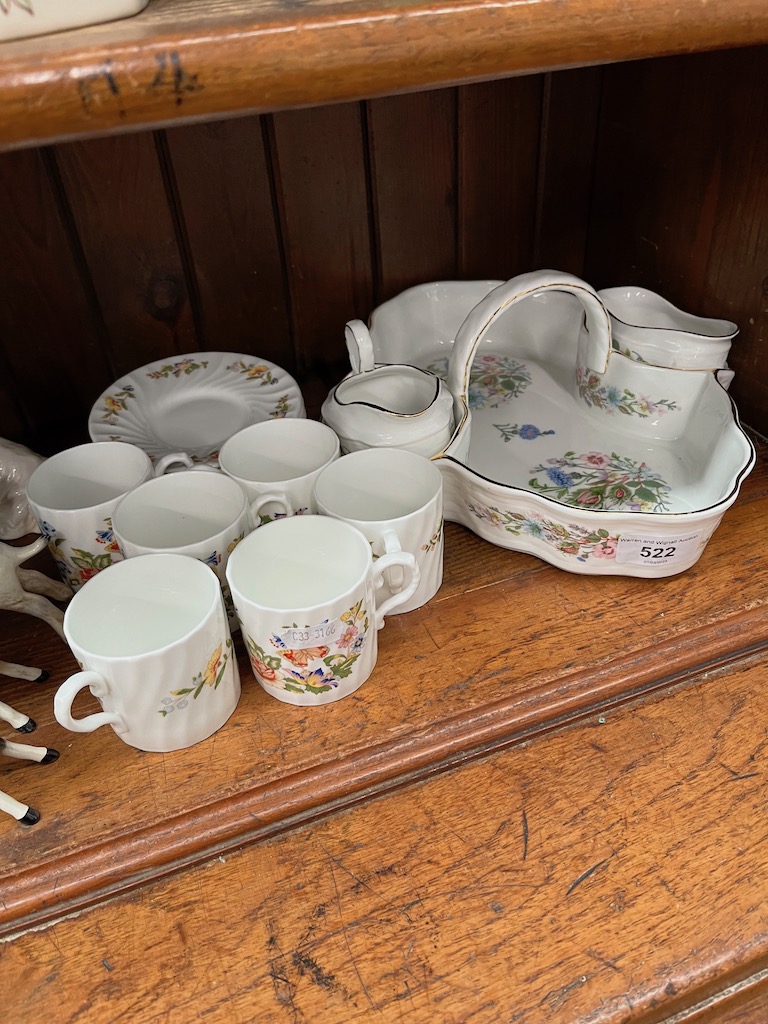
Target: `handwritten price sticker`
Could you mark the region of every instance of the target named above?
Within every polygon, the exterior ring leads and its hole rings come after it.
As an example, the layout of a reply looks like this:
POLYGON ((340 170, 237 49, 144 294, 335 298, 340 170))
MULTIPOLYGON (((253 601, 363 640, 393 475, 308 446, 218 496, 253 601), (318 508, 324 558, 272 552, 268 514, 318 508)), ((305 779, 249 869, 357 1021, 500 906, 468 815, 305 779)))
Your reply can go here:
POLYGON ((642 565, 656 567, 673 563, 690 561, 699 547, 701 532, 670 539, 632 537, 627 535, 619 537, 616 554, 616 562, 621 564, 642 565))
POLYGON ((324 645, 331 641, 336 637, 338 629, 338 621, 325 621, 314 626, 300 627, 294 626, 283 629, 279 635, 280 639, 289 650, 304 650, 324 645))

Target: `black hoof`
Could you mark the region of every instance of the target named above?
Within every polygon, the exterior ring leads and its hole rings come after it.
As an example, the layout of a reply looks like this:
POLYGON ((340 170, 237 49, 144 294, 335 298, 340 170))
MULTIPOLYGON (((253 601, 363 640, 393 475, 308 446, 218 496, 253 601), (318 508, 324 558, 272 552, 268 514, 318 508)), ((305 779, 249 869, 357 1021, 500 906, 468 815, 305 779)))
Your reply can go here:
POLYGON ((20 824, 27 826, 36 824, 40 819, 40 813, 30 806, 26 813, 19 820, 20 824))
POLYGON ((47 752, 40 762, 42 764, 49 764, 55 761, 60 757, 60 753, 56 750, 52 748, 47 748, 47 752))
POLYGON ((37 727, 36 722, 30 718, 27 723, 15 730, 20 733, 30 733, 34 731, 37 727))
POLYGON ((50 677, 50 673, 45 670, 41 670, 40 675, 33 681, 41 683, 47 681, 50 677))

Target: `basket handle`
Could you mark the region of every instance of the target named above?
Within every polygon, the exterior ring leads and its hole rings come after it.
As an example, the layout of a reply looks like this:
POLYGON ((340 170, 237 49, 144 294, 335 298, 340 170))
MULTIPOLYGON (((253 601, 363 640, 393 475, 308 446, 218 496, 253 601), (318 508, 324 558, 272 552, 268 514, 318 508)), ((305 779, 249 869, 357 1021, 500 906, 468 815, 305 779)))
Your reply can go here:
POLYGON ((578 298, 585 309, 588 338, 586 361, 589 368, 603 374, 607 368, 611 347, 611 332, 609 315, 596 291, 583 280, 560 271, 537 271, 520 275, 494 288, 471 310, 458 330, 449 360, 447 384, 455 398, 467 398, 471 366, 480 341, 495 320, 512 305, 521 300, 549 289, 566 292, 578 298))

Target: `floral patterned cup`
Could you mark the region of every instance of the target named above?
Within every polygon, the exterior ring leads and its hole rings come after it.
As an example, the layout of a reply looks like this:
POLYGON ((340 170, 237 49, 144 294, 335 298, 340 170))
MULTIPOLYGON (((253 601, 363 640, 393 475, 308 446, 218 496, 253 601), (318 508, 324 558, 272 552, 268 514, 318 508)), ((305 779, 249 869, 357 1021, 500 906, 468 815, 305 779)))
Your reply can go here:
POLYGON ((54 698, 54 715, 61 726, 75 732, 89 732, 109 724, 125 743, 145 751, 167 752, 188 747, 209 737, 227 722, 240 698, 240 680, 218 582, 214 574, 198 560, 175 554, 152 554, 125 560, 100 573, 90 585, 77 593, 65 612, 64 631, 70 647, 82 670, 63 682, 54 698), (86 687, 99 700, 103 711, 74 719, 71 707, 78 693, 86 687))
POLYGON ((315 512, 312 496, 313 484, 320 471, 340 456, 340 442, 334 431, 324 423, 304 418, 282 418, 262 421, 251 425, 236 433, 225 442, 219 453, 219 465, 222 471, 240 484, 249 499, 252 519, 256 527, 284 517, 315 512))
POLYGON ((220 473, 211 471, 192 471, 172 474, 146 481, 127 494, 118 502, 113 515, 114 535, 123 556, 129 558, 144 554, 164 552, 186 555, 198 559, 213 569, 221 584, 231 630, 238 627, 225 576, 228 557, 250 529, 247 499, 239 483, 220 473))
MULTIPOLYGON (((407 612, 422 606, 435 595, 441 586, 443 574, 443 482, 441 473, 434 462, 415 452, 393 448, 370 449, 349 453, 322 471, 315 484, 315 500, 319 513, 347 521, 356 527, 370 540, 374 557, 400 550, 412 553, 420 569, 420 584, 411 597, 394 609, 395 613, 407 612)), ((403 581, 402 569, 395 567, 384 573, 384 585, 376 592, 379 603, 398 591, 403 581)))
POLYGON ((415 558, 407 552, 384 555, 374 563, 369 542, 353 525, 324 516, 310 515, 274 521, 251 533, 234 551, 227 568, 228 579, 254 675, 266 693, 285 703, 302 706, 324 705, 353 693, 371 676, 377 659, 377 632, 384 624, 384 616, 415 593, 420 578, 415 558), (402 590, 377 606, 374 592, 384 573, 394 565, 403 568, 407 581, 402 590))
POLYGON ((47 459, 32 473, 27 486, 28 502, 64 582, 76 591, 99 572, 122 558, 112 530, 112 515, 120 499, 130 490, 152 477, 153 467, 148 455, 139 447, 123 442, 99 442, 84 444, 61 452, 47 459))

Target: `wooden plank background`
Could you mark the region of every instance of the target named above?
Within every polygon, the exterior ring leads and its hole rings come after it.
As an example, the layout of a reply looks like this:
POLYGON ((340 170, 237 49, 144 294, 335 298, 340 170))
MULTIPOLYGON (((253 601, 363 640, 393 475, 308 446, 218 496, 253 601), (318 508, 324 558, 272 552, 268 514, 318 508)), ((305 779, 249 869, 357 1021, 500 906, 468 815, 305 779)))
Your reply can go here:
POLYGON ((766 47, 571 70, 407 95, 65 144, 0 154, 0 434, 48 454, 87 438, 87 414, 94 400, 117 376, 148 361, 197 348, 260 354, 294 373, 306 389, 309 412, 346 370, 343 324, 410 285, 433 279, 499 277, 547 266, 577 273, 597 287, 634 283, 655 289, 693 313, 728 317, 742 328, 730 358, 737 375, 732 390, 745 423, 768 434, 768 386, 760 370, 768 321, 766 262, 768 255, 768 167, 766 47))

